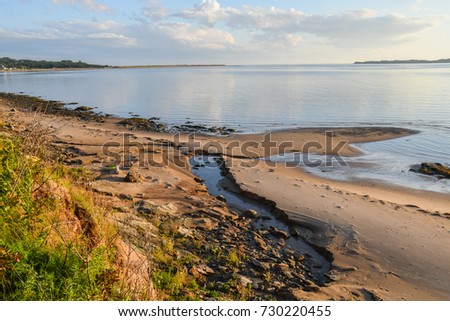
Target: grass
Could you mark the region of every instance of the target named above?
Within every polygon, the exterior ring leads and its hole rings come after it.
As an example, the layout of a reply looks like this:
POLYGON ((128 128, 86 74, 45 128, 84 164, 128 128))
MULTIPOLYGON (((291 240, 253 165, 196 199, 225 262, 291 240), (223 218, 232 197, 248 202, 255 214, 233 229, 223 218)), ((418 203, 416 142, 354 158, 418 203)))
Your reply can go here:
POLYGON ((119 271, 116 267, 117 251, 115 241, 117 233, 112 225, 107 222, 105 209, 96 205, 92 194, 75 184, 84 175, 80 172, 64 169, 59 165, 52 165, 45 158, 42 148, 29 148, 26 138, 14 138, 0 137, 0 224, 2 237, 0 241, 0 300, 101 300, 120 299, 124 296, 117 291, 121 286, 119 271))

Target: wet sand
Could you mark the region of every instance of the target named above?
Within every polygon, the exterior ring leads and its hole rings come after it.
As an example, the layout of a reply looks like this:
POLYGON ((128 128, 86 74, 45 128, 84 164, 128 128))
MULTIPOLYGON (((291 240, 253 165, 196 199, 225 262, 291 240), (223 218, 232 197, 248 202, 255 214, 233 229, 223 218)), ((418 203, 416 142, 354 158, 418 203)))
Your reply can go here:
MULTIPOLYGON (((285 168, 282 164, 262 163, 251 169, 242 164, 243 160, 229 159, 228 163, 231 173, 243 190, 248 191, 275 202, 278 208, 286 212, 291 220, 301 225, 314 226, 317 232, 309 234, 310 240, 325 247, 332 252, 334 257, 332 274, 336 281, 316 295, 314 299, 325 299, 330 295, 337 295, 343 299, 348 299, 353 291, 366 290, 385 300, 450 300, 449 284, 450 250, 448 246, 450 239, 450 200, 448 195, 404 189, 370 183, 348 183, 327 180, 315 177, 295 168, 285 168)), ((311 299, 309 292, 303 297, 311 299)))

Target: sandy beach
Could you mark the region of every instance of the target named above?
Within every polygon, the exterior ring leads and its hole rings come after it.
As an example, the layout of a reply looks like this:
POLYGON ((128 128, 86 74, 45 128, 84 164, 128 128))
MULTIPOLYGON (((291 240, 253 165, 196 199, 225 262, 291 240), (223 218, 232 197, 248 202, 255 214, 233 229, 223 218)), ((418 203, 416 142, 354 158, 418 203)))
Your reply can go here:
MULTIPOLYGON (((260 157, 298 151, 325 154, 356 155, 360 152, 350 144, 403 137, 414 132, 397 128, 309 128, 272 132, 270 138, 264 134, 215 136, 149 132, 134 130, 118 125, 120 119, 103 117, 99 120, 68 115, 37 113, 13 100, 2 98, 0 102, 1 119, 9 123, 12 131, 25 130, 29 124, 37 121, 52 130, 49 138, 54 146, 63 150, 68 166, 83 167, 92 171, 96 178, 89 184, 93 190, 104 195, 121 210, 110 216, 122 230, 125 242, 137 233, 137 226, 145 231, 146 239, 158 238, 152 220, 139 213, 139 204, 147 203, 164 209, 164 214, 178 222, 177 231, 205 243, 218 242, 226 252, 231 248, 240 250, 252 263, 253 269, 238 271, 242 282, 250 282, 257 293, 273 293, 274 299, 324 300, 450 300, 450 198, 444 194, 395 187, 372 182, 339 182, 316 177, 299 168, 261 160, 260 157), (224 201, 209 194, 204 184, 192 174, 188 159, 201 151, 223 157, 229 178, 239 186, 241 192, 256 199, 269 201, 287 218, 292 230, 308 242, 332 254, 331 270, 326 274, 330 281, 322 284, 308 277, 300 283, 302 265, 291 260, 301 254, 285 251, 283 237, 254 229, 252 219, 228 209, 224 201), (255 286, 268 270, 273 273, 272 286, 255 286), (120 173, 104 173, 103 168, 109 165, 118 165, 120 173), (272 259, 263 253, 273 253, 272 259), (220 233, 226 239, 218 239, 220 233)), ((209 275, 233 273, 227 267, 213 266, 206 272, 194 265, 189 277, 199 274, 209 275)))

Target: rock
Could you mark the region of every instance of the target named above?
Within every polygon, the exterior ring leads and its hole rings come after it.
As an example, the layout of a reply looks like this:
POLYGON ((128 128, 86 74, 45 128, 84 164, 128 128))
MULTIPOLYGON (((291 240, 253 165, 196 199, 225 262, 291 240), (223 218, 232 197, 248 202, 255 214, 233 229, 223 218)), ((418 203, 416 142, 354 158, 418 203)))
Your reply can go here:
POLYGON ((145 200, 141 200, 137 202, 134 204, 138 207, 136 209, 139 213, 144 214, 148 214, 166 216, 172 216, 177 214, 178 213, 178 209, 176 205, 172 203, 170 203, 163 205, 158 205, 152 202, 145 200))
POLYGON ((190 228, 193 228, 203 230, 211 230, 218 226, 218 222, 214 220, 206 218, 201 218, 197 219, 190 219, 186 221, 185 225, 190 228))
POLYGON ((143 130, 157 132, 162 132, 166 131, 166 125, 162 124, 163 123, 158 123, 151 119, 147 119, 138 117, 134 117, 130 118, 124 119, 118 122, 118 124, 124 126, 129 129, 132 130, 143 130))
POLYGON ((245 287, 246 287, 252 284, 254 282, 251 279, 243 275, 239 274, 237 274, 237 281, 240 286, 245 287))
POLYGON ((215 271, 205 264, 200 264, 202 265, 193 266, 189 271, 190 274, 197 278, 204 276, 210 275, 215 273, 215 271))
POLYGON ((135 171, 129 171, 126 176, 124 180, 126 182, 134 183, 141 182, 145 179, 144 178, 142 175, 135 171))
POLYGON ((133 200, 133 196, 129 194, 125 194, 121 193, 122 194, 117 195, 120 199, 129 200, 133 200))
POLYGON ((250 257, 249 262, 254 266, 260 269, 261 270, 265 271, 269 270, 269 265, 267 263, 258 261, 258 260, 252 257, 250 257))
POLYGON ((256 219, 260 217, 259 213, 256 211, 252 209, 250 209, 246 211, 245 210, 244 214, 246 217, 256 219))
POLYGON ((220 196, 216 196, 217 199, 223 202, 227 202, 226 198, 222 195, 218 195, 220 196))
POLYGON ((279 281, 275 281, 271 284, 274 286, 275 290, 277 290, 285 287, 285 284, 279 281))
POLYGON ((299 262, 302 262, 305 258, 305 256, 301 254, 298 254, 297 258, 296 256, 296 260, 299 262))
POLYGON ((75 107, 75 111, 90 111, 94 109, 95 108, 85 106, 81 106, 76 108, 75 107))
POLYGON ((421 162, 420 167, 416 166, 411 167, 410 171, 438 177, 439 178, 450 178, 450 167, 444 165, 440 163, 434 163, 428 162, 426 163, 422 163, 421 162))
POLYGON ((302 235, 298 229, 293 226, 292 226, 289 228, 289 232, 291 236, 296 237, 300 237, 302 235))
POLYGON ((179 226, 177 230, 179 234, 185 237, 193 238, 193 234, 191 230, 181 226, 179 226))
POLYGON ((196 278, 200 278, 202 276, 197 270, 195 267, 191 267, 193 268, 189 269, 189 274, 190 274, 196 278))
POLYGON ((257 244, 264 250, 268 249, 267 248, 267 244, 262 238, 262 237, 255 233, 254 235, 254 239, 257 244))
POLYGON ((305 290, 311 292, 318 292, 320 291, 320 287, 315 284, 315 283, 309 280, 307 280, 305 281, 306 285, 305 290))
POLYGON ((68 163, 68 165, 81 165, 83 164, 83 160, 81 159, 72 159, 74 160, 70 160, 68 163))
POLYGON ((207 208, 211 205, 206 204, 200 205, 202 204, 197 204, 197 207, 203 207, 203 208, 195 212, 198 214, 204 214, 201 216, 206 216, 210 217, 215 218, 221 221, 225 220, 236 220, 239 218, 235 213, 229 212, 227 208, 220 208, 216 207, 212 208, 207 208))
POLYGON ((289 238, 289 234, 286 232, 278 229, 273 226, 270 226, 269 230, 272 235, 276 237, 284 238, 285 239, 289 238))
POLYGON ((213 274, 215 273, 213 269, 212 269, 208 266, 205 264, 201 264, 203 265, 200 265, 196 267, 198 272, 202 274, 207 275, 213 274))
POLYGON ((204 182, 204 180, 198 177, 194 177, 194 180, 198 183, 199 183, 203 184, 204 182))
POLYGON ((292 274, 292 272, 289 267, 284 267, 280 268, 280 269, 283 275, 284 274, 288 279, 292 279, 295 277, 292 274))

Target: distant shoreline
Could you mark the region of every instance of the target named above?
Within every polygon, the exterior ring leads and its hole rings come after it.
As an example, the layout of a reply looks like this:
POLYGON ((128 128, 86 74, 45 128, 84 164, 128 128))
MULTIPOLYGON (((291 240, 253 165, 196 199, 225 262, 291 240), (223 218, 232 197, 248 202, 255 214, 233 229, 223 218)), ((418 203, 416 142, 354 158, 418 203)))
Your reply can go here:
POLYGON ((178 65, 150 65, 128 66, 112 66, 97 68, 34 68, 26 69, 20 68, 0 69, 0 73, 17 72, 48 72, 71 71, 76 71, 93 70, 116 69, 140 69, 149 68, 147 69, 156 68, 181 68, 204 67, 224 67, 228 65, 222 64, 196 64, 192 65, 186 64, 180 64, 178 65))
POLYGON ((416 59, 406 60, 390 60, 370 61, 361 61, 363 62, 357 61, 353 63, 356 64, 421 64, 442 63, 450 63, 450 58, 446 59, 432 60, 420 60, 416 59))
POLYGON ((18 68, 4 69, 0 69, 0 73, 7 73, 26 72, 53 72, 68 71, 72 71, 93 70, 113 69, 115 67, 103 67, 99 68, 34 68, 26 69, 18 68))
POLYGON ((123 69, 146 68, 179 68, 200 67, 223 67, 227 65, 223 64, 172 64, 168 64, 164 65, 147 65, 127 66, 117 66, 112 68, 116 68, 123 69))

